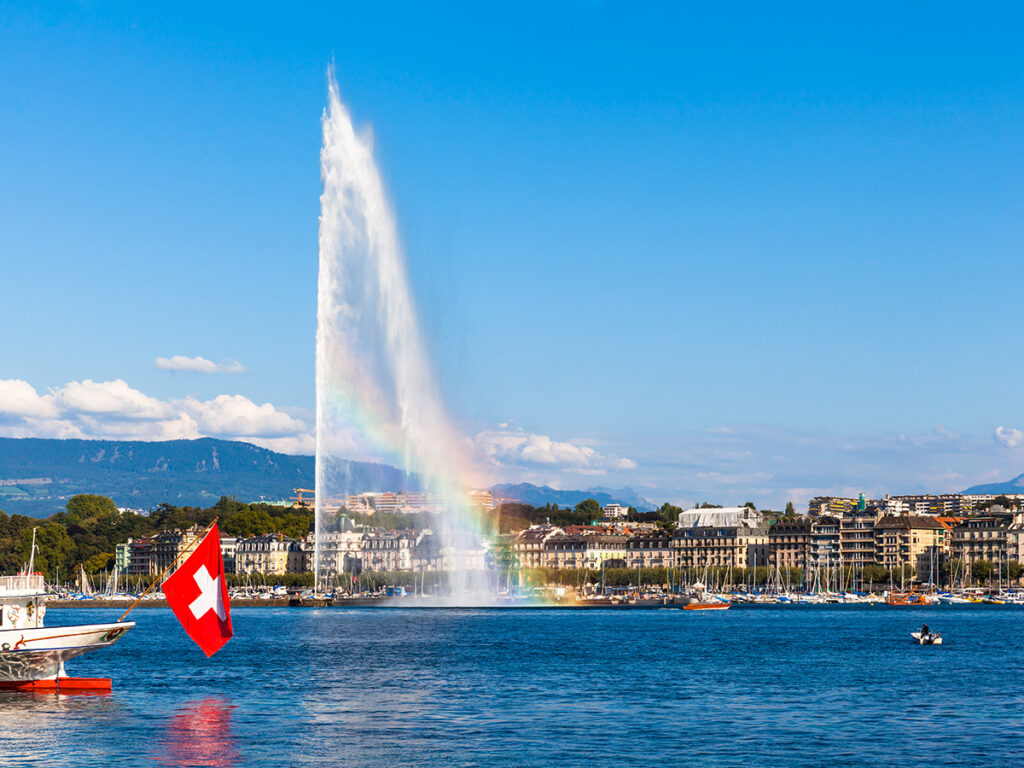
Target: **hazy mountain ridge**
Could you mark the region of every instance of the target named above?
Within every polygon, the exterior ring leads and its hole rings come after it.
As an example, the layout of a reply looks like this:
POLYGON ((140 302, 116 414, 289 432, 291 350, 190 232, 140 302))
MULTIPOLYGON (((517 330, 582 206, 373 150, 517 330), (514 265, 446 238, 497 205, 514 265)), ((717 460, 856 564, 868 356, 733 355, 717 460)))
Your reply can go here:
POLYGON ((1024 474, 1022 474, 1008 481, 975 485, 963 491, 964 494, 1015 494, 1024 493, 1024 474))
MULTIPOLYGON (((9 514, 48 515, 62 509, 70 497, 79 493, 96 493, 111 497, 118 506, 145 509, 162 502, 181 506, 210 505, 223 495, 236 496, 242 501, 287 499, 295 488, 313 488, 315 483, 314 457, 281 454, 247 443, 209 438, 168 441, 65 440, 34 438, 0 438, 0 509, 9 514)), ((568 507, 593 496, 603 505, 616 502, 644 509, 651 505, 630 489, 558 490, 524 483, 494 485, 494 495, 538 506, 551 502, 568 507)), ((420 486, 419 479, 389 465, 348 461, 335 469, 346 473, 351 492, 417 490, 420 486)))
MULTIPOLYGON (((97 493, 109 496, 121 507, 146 508, 163 502, 179 505, 209 505, 224 495, 235 495, 241 500, 278 500, 290 497, 294 488, 313 488, 315 480, 314 457, 281 454, 248 443, 208 438, 157 442, 137 441, 75 440, 0 438, 0 508, 6 512, 46 516, 62 508, 68 498, 78 493, 97 493)), ((338 470, 346 472, 354 492, 384 489, 391 490, 419 487, 405 472, 381 464, 347 462, 338 470)))
POLYGON ((582 490, 557 490, 547 486, 539 486, 529 483, 520 483, 516 484, 499 484, 491 487, 495 495, 503 498, 514 499, 533 506, 542 506, 548 503, 553 503, 563 506, 573 506, 588 498, 594 498, 603 506, 614 503, 637 507, 641 511, 653 509, 654 505, 629 488, 611 489, 598 487, 582 490))

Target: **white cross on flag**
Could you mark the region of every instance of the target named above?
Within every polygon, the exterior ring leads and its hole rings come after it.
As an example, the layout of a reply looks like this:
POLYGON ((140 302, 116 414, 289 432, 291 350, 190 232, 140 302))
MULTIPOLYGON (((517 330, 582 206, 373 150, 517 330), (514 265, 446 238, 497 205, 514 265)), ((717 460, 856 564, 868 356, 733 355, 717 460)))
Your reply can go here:
POLYGON ((209 657, 218 651, 233 635, 217 524, 215 523, 192 553, 163 584, 163 591, 169 605, 189 635, 209 657))

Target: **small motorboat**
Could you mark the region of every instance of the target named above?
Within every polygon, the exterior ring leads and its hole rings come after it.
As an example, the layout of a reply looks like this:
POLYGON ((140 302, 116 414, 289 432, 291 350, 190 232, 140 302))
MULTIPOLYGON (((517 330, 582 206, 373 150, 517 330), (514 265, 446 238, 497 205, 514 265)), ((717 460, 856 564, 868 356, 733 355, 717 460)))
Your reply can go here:
POLYGON ((706 603, 697 602, 693 603, 683 605, 684 610, 726 610, 730 608, 730 603, 724 602, 718 602, 706 603))
POLYGON ((942 645, 942 636, 938 633, 931 632, 924 634, 918 631, 919 632, 912 632, 911 635, 915 642, 921 645, 942 645))

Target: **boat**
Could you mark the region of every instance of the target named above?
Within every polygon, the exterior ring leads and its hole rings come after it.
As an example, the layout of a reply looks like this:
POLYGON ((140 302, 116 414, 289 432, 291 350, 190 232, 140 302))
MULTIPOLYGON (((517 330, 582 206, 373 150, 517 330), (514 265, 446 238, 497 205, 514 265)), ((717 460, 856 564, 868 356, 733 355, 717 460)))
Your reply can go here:
POLYGON ((103 678, 69 678, 65 671, 65 662, 88 652, 111 646, 136 624, 132 621, 50 627, 44 626, 46 589, 43 574, 28 572, 0 578, 0 688, 31 690, 72 690, 77 689, 110 690, 110 680, 103 678))
POLYGON ((709 602, 711 603, 694 602, 682 605, 684 610, 725 610, 730 608, 731 604, 727 602, 709 602))
POLYGON ((925 635, 920 632, 912 632, 911 635, 914 639, 914 641, 921 645, 942 645, 942 638, 940 634, 931 632, 925 635))
POLYGON ((731 603, 725 600, 715 599, 707 590, 706 586, 702 582, 698 581, 693 584, 690 594, 684 597, 682 606, 684 610, 724 610, 729 608, 731 603))
POLYGON ((918 593, 913 587, 909 592, 903 593, 893 591, 886 597, 886 604, 894 606, 924 606, 931 605, 932 601, 925 595, 918 593))

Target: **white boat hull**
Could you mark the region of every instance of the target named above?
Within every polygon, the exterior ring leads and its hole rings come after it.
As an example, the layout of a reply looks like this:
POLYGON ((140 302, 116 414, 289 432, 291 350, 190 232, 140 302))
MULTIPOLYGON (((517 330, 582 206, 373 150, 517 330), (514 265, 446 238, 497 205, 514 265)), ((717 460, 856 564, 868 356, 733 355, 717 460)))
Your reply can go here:
POLYGON ((64 662, 90 651, 108 647, 136 624, 130 621, 114 623, 0 630, 0 682, 27 681, 54 679, 63 675, 64 662))

